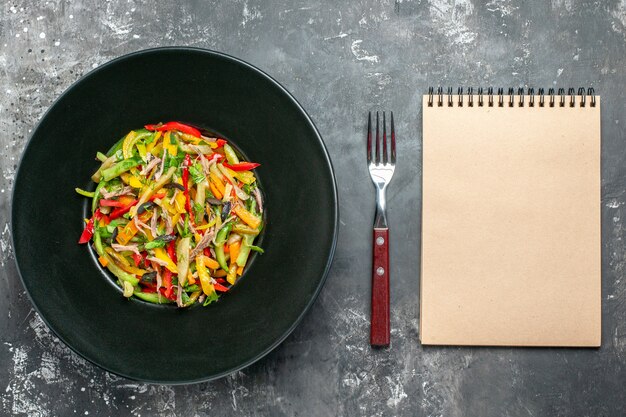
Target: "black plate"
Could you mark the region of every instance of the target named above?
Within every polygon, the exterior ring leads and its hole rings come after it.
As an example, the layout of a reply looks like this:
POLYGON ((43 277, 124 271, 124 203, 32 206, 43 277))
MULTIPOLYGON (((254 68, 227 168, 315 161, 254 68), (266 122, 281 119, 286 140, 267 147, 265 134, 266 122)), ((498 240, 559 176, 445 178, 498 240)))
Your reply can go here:
POLYGON ((37 311, 54 333, 77 353, 108 371, 133 379, 169 384, 197 382, 217 378, 242 368, 263 357, 290 334, 313 303, 326 278, 336 244, 338 213, 336 184, 330 160, 320 136, 307 114, 291 95, 272 78, 251 65, 227 55, 194 48, 158 48, 127 55, 98 68, 74 84, 52 106, 36 128, 24 152, 14 185, 12 212, 13 244, 22 281, 37 311), (172 120, 186 122, 223 134, 253 160, 262 164, 257 170, 266 199, 267 224, 263 244, 265 255, 257 256, 239 283, 216 304, 183 310, 125 299, 99 266, 88 247, 77 244, 86 211, 86 200, 75 193, 74 187, 90 187, 89 177, 99 164, 93 159, 97 151, 105 151, 122 135, 145 124, 172 120))

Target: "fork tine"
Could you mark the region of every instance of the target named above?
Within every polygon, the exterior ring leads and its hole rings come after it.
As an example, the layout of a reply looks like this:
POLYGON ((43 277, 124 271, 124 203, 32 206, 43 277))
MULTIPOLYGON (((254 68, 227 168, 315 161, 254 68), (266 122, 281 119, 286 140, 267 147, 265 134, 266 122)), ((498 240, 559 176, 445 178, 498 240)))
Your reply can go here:
POLYGON ((382 143, 383 151, 383 164, 387 164, 388 162, 387 140, 386 125, 386 115, 384 111, 383 112, 383 145, 382 143))
POLYGON ((394 121, 393 112, 391 112, 391 119, 390 123, 391 129, 391 163, 394 164, 396 163, 396 143, 395 132, 394 121))
POLYGON ((378 164, 380 163, 380 145, 379 124, 379 113, 377 110, 376 115, 376 140, 375 159, 375 163, 378 164))
POLYGON ((367 137, 367 164, 371 163, 372 155, 372 141, 371 120, 371 110, 368 115, 367 137))

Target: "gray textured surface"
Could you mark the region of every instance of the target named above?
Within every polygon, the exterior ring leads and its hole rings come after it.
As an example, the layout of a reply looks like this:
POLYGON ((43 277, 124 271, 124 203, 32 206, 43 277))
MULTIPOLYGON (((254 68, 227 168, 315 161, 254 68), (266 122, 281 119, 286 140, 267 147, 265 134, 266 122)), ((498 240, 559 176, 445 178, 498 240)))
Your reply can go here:
POLYGON ((626 2, 561 0, 516 2, 507 0, 344 1, 192 1, 176 7, 173 2, 108 0, 100 2, 58 1, 4 1, 0 7, 0 386, 1 413, 35 416, 72 415, 255 415, 545 416, 617 416, 626 414, 626 245, 626 161, 625 130, 626 2), (328 280, 318 300, 297 330, 269 356, 238 374, 210 383, 178 387, 145 385, 113 376, 87 363, 58 341, 34 313, 18 278, 10 244, 10 194, 17 161, 32 128, 55 98, 79 77, 100 64, 128 52, 160 45, 193 45, 219 50, 242 58, 268 72, 294 94, 314 119, 333 158, 340 192, 341 226, 336 258, 328 280), (429 85, 566 87, 593 86, 602 97, 603 340, 601 349, 424 348, 418 344, 418 306, 421 95, 429 85), (374 192, 366 172, 363 149, 365 113, 371 109, 394 109, 399 133, 399 168, 388 193, 392 243, 392 349, 373 352, 368 345, 370 227, 373 217, 374 192))

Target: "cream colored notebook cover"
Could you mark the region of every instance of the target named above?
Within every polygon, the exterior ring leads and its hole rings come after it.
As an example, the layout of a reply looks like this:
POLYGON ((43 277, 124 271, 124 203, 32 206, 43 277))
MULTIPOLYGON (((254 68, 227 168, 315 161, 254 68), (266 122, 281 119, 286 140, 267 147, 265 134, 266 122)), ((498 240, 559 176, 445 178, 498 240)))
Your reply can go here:
POLYGON ((558 95, 552 108, 549 95, 540 107, 541 96, 534 96, 532 108, 527 95, 521 107, 518 95, 513 97, 514 105, 509 108, 509 96, 504 94, 502 108, 496 95, 490 107, 487 96, 472 96, 472 107, 466 94, 461 105, 459 96, 436 95, 423 97, 423 175, 420 337, 423 344, 446 345, 577 346, 601 346, 601 246, 600 97, 586 95, 583 108, 581 96, 564 96, 564 107, 558 95))

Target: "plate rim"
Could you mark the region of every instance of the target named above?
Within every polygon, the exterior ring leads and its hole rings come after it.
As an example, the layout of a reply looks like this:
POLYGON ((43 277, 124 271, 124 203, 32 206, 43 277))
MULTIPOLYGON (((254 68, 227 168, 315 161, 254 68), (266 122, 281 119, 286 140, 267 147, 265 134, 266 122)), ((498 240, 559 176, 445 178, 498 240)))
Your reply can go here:
POLYGON ((164 46, 138 50, 112 59, 92 70, 72 83, 54 100, 36 123, 20 155, 11 194, 11 241, 17 273, 27 296, 32 306, 38 315, 55 337, 62 341, 70 350, 97 367, 113 374, 132 380, 146 383, 172 386, 194 384, 219 379, 248 367, 266 356, 286 340, 301 322, 316 301, 328 277, 337 247, 339 224, 339 206, 337 182, 334 168, 331 157, 319 131, 308 113, 292 94, 281 84, 267 73, 255 66, 241 59, 226 53, 206 48, 186 46, 164 46), (122 61, 139 56, 164 51, 189 52, 213 55, 226 59, 251 70, 264 78, 286 95, 301 113, 312 128, 318 141, 330 172, 332 191, 334 221, 331 246, 321 279, 308 303, 289 328, 269 346, 251 358, 241 364, 224 371, 209 376, 192 379, 162 379, 138 378, 120 371, 115 371, 93 358, 85 356, 59 335, 40 311, 39 307, 32 298, 25 281, 19 264, 15 241, 15 220, 17 216, 14 204, 17 180, 23 168, 23 158, 32 145, 32 140, 43 122, 55 106, 71 91, 101 71, 122 61))

